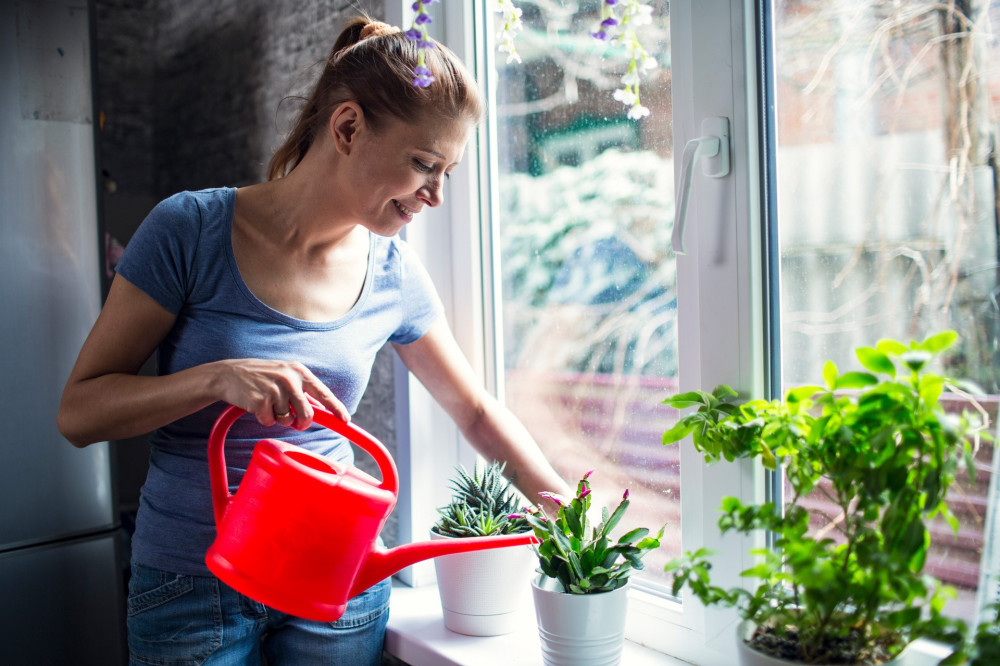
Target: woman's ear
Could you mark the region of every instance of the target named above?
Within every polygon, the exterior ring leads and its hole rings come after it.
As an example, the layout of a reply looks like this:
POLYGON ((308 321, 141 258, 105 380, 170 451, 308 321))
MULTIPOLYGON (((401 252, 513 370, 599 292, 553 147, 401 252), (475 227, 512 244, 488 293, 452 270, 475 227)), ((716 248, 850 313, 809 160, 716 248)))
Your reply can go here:
POLYGON ((329 131, 337 151, 345 155, 349 154, 353 146, 357 144, 357 133, 364 128, 364 115, 362 109, 354 102, 343 102, 332 112, 328 126, 329 131))

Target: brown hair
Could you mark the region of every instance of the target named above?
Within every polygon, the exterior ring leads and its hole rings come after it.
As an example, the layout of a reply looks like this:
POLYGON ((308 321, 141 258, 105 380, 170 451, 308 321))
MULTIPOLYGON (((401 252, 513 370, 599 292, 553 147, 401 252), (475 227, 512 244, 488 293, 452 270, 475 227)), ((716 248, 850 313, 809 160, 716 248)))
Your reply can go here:
POLYGON ((268 180, 285 176, 300 163, 318 134, 325 126, 336 106, 346 101, 354 101, 363 109, 366 122, 376 129, 387 116, 406 122, 416 122, 427 116, 448 120, 466 119, 474 123, 480 122, 484 107, 482 95, 473 77, 454 53, 439 43, 426 51, 425 64, 436 79, 428 88, 412 86, 414 68, 418 61, 418 46, 401 31, 386 28, 365 16, 351 21, 340 34, 327 59, 323 72, 299 113, 293 129, 272 157, 268 167, 268 180))

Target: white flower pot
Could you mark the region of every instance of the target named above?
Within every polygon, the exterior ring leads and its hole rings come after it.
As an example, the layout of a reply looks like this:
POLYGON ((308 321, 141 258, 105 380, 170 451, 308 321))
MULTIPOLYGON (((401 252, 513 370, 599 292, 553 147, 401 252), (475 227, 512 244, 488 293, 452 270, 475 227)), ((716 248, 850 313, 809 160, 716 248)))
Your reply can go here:
POLYGON ((611 592, 582 595, 571 594, 560 591, 558 583, 544 576, 538 576, 531 582, 544 664, 548 666, 613 666, 620 663, 622 654, 629 584, 611 592))
MULTIPOLYGON (((537 561, 529 546, 525 545, 446 555, 434 559, 435 568, 445 627, 453 632, 474 636, 492 636, 510 633, 516 629, 518 618, 528 601, 528 582, 531 578, 537 561)), ((448 538, 431 531, 431 539, 448 538)))
MULTIPOLYGON (((746 641, 752 636, 755 627, 754 623, 744 619, 737 627, 736 638, 740 666, 801 666, 802 662, 787 660, 767 655, 752 649, 746 641)), ((903 666, 906 662, 908 648, 890 662, 884 662, 883 666, 903 666)))

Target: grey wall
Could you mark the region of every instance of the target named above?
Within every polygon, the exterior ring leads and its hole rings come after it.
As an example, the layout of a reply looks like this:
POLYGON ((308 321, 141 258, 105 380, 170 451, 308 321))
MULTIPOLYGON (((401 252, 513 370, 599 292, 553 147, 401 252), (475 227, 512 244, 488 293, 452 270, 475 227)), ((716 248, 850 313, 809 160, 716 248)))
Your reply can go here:
MULTIPOLYGON (((243 185, 264 179, 270 153, 278 146, 296 107, 282 99, 305 91, 314 80, 344 22, 361 10, 375 17, 384 17, 384 0, 97 0, 97 100, 104 119, 98 147, 105 183, 102 217, 105 231, 125 244, 154 203, 180 190, 243 185)), ((376 362, 370 386, 354 420, 395 450, 392 350, 383 350, 376 362)), ((147 452, 143 438, 115 444, 119 468, 119 493, 125 509, 137 503, 138 490, 144 478, 147 452)), ((387 543, 395 542, 395 524, 387 526, 387 543)))

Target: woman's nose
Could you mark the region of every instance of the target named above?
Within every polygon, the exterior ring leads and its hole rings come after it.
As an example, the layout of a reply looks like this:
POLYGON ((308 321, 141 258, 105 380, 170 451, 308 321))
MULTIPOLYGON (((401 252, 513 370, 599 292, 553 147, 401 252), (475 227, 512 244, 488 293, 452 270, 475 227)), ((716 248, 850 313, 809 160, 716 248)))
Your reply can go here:
POLYGON ((438 177, 433 177, 428 180, 418 193, 420 197, 428 206, 433 207, 439 206, 443 201, 443 179, 438 177))

